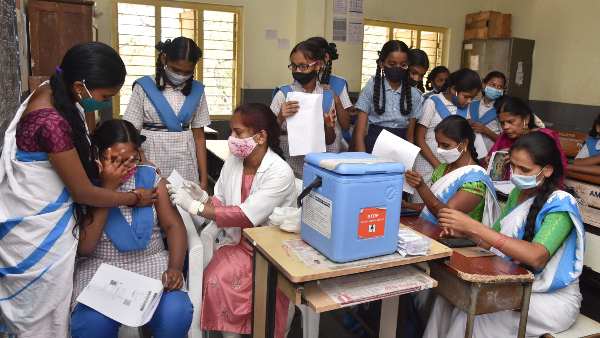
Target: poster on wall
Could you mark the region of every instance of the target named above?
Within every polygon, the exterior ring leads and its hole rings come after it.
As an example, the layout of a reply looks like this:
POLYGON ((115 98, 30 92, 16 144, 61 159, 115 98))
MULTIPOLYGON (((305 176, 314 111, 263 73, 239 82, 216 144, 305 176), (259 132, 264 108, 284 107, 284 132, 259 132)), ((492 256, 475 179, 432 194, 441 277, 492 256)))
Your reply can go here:
POLYGON ((364 16, 363 9, 363 0, 334 0, 333 5, 333 41, 336 41, 352 43, 362 43, 363 37, 364 16))

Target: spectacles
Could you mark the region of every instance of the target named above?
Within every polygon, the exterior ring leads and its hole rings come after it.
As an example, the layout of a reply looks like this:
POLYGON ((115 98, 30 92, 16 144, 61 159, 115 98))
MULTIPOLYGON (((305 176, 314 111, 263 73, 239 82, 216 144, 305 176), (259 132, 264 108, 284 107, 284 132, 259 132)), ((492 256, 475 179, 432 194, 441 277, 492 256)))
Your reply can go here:
POLYGON ((385 67, 394 68, 400 68, 404 70, 407 70, 409 67, 410 66, 406 63, 402 63, 404 64, 396 65, 391 65, 393 66, 386 65, 384 64, 385 67))
POLYGON ((302 64, 296 65, 298 64, 291 63, 288 65, 288 69, 294 71, 298 70, 301 72, 305 72, 311 67, 313 66, 318 62, 316 61, 309 64, 302 64))

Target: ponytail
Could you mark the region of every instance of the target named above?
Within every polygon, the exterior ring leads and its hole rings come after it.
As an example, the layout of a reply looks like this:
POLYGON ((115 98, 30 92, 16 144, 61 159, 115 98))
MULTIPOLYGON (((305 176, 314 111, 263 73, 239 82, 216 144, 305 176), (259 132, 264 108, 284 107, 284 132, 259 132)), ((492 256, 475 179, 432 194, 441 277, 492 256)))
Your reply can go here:
POLYGON ((382 115, 384 112, 386 103, 385 88, 383 72, 379 64, 379 61, 376 61, 377 63, 376 71, 373 86, 374 84, 373 95, 373 102, 375 111, 378 115, 382 115), (380 100, 382 100, 382 103, 380 107, 380 100), (382 94, 383 91, 383 96, 382 94))
MULTIPOLYGON (((409 115, 412 111, 412 86, 409 85, 410 79, 409 73, 407 70, 405 77, 402 81, 402 84, 400 96, 400 109, 401 115, 409 115)), ((422 82, 421 85, 422 88, 422 82)))

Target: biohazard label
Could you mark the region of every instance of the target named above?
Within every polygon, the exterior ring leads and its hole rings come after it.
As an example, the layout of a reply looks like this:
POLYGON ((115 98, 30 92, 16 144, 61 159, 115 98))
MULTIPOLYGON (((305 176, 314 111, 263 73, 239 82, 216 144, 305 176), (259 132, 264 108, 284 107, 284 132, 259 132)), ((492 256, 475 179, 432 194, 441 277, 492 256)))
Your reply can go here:
POLYGON ((383 237, 385 232, 386 214, 386 208, 365 208, 360 211, 359 215, 358 230, 358 235, 359 239, 368 239, 372 238, 383 237))
POLYGON ((302 219, 303 223, 309 226, 329 239, 331 238, 332 216, 332 201, 321 195, 315 192, 310 192, 303 201, 302 212, 302 219))

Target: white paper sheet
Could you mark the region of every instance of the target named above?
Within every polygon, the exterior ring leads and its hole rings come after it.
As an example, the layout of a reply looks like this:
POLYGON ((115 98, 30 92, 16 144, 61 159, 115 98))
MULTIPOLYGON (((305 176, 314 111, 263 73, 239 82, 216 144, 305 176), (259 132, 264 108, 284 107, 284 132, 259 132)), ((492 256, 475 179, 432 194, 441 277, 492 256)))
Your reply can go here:
POLYGON ((184 185, 183 184, 185 180, 178 172, 177 170, 173 170, 171 174, 167 179, 168 182, 176 188, 179 188, 184 185))
POLYGON ((476 133, 475 136, 474 144, 475 150, 476 150, 478 155, 478 159, 480 159, 486 157, 488 152, 483 137, 480 133, 476 133))
POLYGON ((324 120, 322 108, 322 94, 317 94, 298 92, 290 92, 287 96, 287 101, 298 101, 299 105, 299 111, 293 116, 287 118, 287 125, 289 148, 290 156, 299 156, 314 152, 326 152, 324 124, 324 120))
MULTIPOLYGON (((406 170, 412 170, 415 160, 421 149, 417 146, 397 136, 386 130, 383 130, 378 137, 373 148, 372 154, 379 157, 395 161, 403 164, 406 170)), ((402 190, 413 195, 414 189, 409 185, 405 183, 402 190)))
POLYGON ((161 298, 163 290, 163 285, 161 281, 157 280, 103 263, 98 269, 92 279, 76 300, 90 307, 110 318, 122 324, 132 327, 138 327, 144 325, 152 318, 153 314, 157 307, 161 298))

